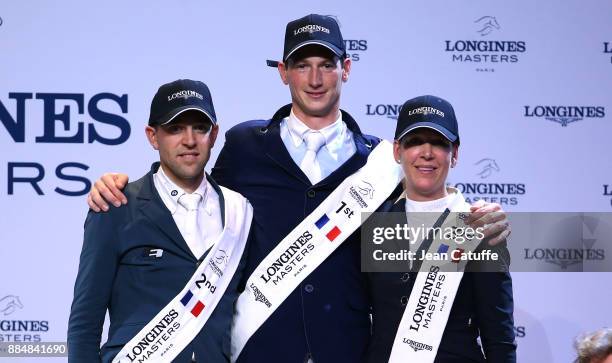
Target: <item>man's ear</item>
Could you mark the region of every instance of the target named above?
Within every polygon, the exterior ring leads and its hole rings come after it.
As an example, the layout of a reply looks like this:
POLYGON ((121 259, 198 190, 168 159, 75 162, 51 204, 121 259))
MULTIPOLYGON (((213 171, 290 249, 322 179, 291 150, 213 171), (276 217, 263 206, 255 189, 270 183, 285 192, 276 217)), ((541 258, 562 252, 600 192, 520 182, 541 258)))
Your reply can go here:
POLYGON ((287 67, 286 63, 282 62, 279 62, 277 68, 282 81, 285 85, 288 85, 287 72, 287 67))
POLYGON ((155 150, 159 149, 157 138, 157 129, 151 126, 146 126, 145 129, 145 133, 149 142, 155 150))
POLYGON ((217 137, 219 129, 219 126, 216 124, 212 126, 209 137, 210 139, 210 145, 211 149, 213 147, 217 137))
POLYGON ((352 62, 350 58, 347 58, 342 61, 343 65, 342 70, 342 80, 343 82, 347 82, 349 78, 352 62))

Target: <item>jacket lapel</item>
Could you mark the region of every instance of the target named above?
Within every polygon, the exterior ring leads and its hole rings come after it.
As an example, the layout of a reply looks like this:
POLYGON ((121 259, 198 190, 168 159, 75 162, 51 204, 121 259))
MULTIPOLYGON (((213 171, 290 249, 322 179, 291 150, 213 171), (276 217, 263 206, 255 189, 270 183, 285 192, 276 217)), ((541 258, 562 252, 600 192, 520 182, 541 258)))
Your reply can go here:
POLYGON ((280 136, 280 123, 284 118, 288 116, 291 109, 291 105, 287 105, 277 111, 270 122, 267 127, 263 128, 258 131, 264 134, 264 147, 266 156, 288 173, 306 185, 311 185, 309 180, 292 158, 287 149, 280 136))
POLYGON ((225 199, 222 191, 220 187, 216 182, 210 175, 206 174, 205 173, 206 178, 217 194, 219 198, 220 212, 222 227, 224 230, 225 228, 225 199))
POLYGON ((406 211, 406 200, 405 198, 401 198, 397 200, 396 200, 391 208, 390 212, 400 212, 405 213, 406 211))

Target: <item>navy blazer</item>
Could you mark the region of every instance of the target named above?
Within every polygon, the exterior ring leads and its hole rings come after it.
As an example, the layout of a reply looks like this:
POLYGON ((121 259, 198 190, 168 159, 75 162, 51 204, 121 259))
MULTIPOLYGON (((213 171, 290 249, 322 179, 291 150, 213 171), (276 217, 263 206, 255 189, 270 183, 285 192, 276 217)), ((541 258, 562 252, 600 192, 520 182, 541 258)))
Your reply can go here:
MULTIPOLYGON (((478 270, 493 271, 497 272, 466 272, 459 286, 440 345, 436 358, 434 363, 458 363, 479 362, 516 363, 516 348, 513 317, 513 301, 511 277, 508 271, 510 256, 504 243, 490 248, 500 256, 500 261, 479 265, 478 270), (486 359, 476 339, 480 336, 486 359)), ((373 272, 368 274, 373 308, 373 333, 367 356, 367 363, 379 363, 388 361, 396 334, 416 277, 416 272, 373 272)), ((396 203, 388 201, 378 211, 405 212, 405 198, 396 203)), ((476 267, 468 263, 465 271, 475 271, 476 267)))
MULTIPOLYGON (((129 204, 117 208, 111 207, 108 213, 95 213, 90 211, 86 219, 84 238, 68 329, 69 362, 110 362, 123 346, 145 326, 149 321, 181 291, 194 272, 198 262, 181 235, 169 211, 162 201, 153 184, 153 174, 160 164, 154 163, 151 171, 138 181, 128 184, 124 192, 129 204), (100 349, 101 334, 107 308, 111 317, 107 343, 100 349), (151 249, 163 249, 161 257, 149 257, 151 249)), ((213 362, 228 362, 230 353, 230 336, 233 307, 238 294, 238 286, 246 261, 246 249, 235 276, 201 332, 176 358, 174 362, 191 362, 193 352, 198 361, 213 362)), ((223 194, 214 180, 207 178, 219 195, 221 207, 224 203, 223 194)))
MULTIPOLYGON (((380 142, 378 138, 362 134, 356 122, 346 112, 342 111, 342 118, 354 135, 356 153, 329 176, 314 186, 292 159, 281 138, 279 125, 282 119, 289 116, 291 105, 287 105, 276 112, 272 119, 249 121, 235 126, 226 133, 225 144, 212 171, 212 176, 221 184, 240 193, 249 199, 254 209, 252 236, 244 277, 246 279, 271 250, 296 226, 307 216, 347 177, 364 165, 370 152, 380 142)), ((359 362, 363 359, 370 334, 369 304, 364 274, 360 270, 360 257, 359 234, 356 233, 347 240, 296 289, 250 339, 239 357, 239 362, 259 363, 264 362, 301 363, 310 358, 317 363, 359 362)))

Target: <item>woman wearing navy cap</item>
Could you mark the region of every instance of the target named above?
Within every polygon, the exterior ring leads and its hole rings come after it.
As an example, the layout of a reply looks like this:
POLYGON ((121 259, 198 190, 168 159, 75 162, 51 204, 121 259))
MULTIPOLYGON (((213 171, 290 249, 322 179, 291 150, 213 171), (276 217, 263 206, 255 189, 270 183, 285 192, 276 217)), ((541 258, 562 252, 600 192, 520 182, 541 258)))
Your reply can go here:
MULTIPOLYGON (((373 310, 373 333, 368 352, 368 362, 516 362, 516 346, 513 325, 513 307, 512 284, 508 268, 510 259, 507 247, 503 243, 489 249, 498 255, 498 261, 470 262, 463 265, 468 273, 442 271, 442 262, 414 261, 411 268, 407 265, 406 272, 374 272, 368 274, 373 310), (423 272, 416 273, 419 263, 423 272), (483 270, 497 272, 474 272, 483 270)), ((394 144, 394 157, 404 171, 404 192, 400 198, 384 204, 381 211, 406 213, 409 226, 425 214, 416 212, 431 212, 433 226, 456 228, 456 224, 461 223, 451 212, 470 212, 470 207, 457 189, 447 186, 448 171, 457 164, 459 145, 458 127, 453 108, 447 101, 435 96, 422 96, 406 101, 399 114, 394 144)), ((409 247, 420 256, 421 250, 432 252, 448 252, 448 256, 457 257, 463 252, 449 242, 426 238, 409 247)), ((456 272, 464 268, 449 260, 444 268, 454 267, 456 272)), ((471 248, 467 242, 461 249, 467 251, 471 248)), ((483 251, 479 246, 474 252, 483 251)))

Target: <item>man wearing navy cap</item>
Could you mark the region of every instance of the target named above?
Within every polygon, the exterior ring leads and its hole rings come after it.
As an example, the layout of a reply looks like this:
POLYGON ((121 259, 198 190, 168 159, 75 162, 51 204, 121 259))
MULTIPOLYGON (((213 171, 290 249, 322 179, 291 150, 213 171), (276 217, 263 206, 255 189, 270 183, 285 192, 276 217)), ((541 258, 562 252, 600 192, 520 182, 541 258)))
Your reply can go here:
MULTIPOLYGON (((161 86, 152 101, 149 121, 145 131, 150 144, 159 152, 159 161, 153 164, 150 172, 136 182, 128 184, 125 190, 128 205, 112 209, 107 213, 89 213, 85 225, 84 241, 69 322, 68 339, 70 362, 110 362, 126 346, 126 359, 138 361, 171 345, 164 341, 177 331, 176 309, 160 319, 154 318, 184 287, 201 261, 209 254, 215 253, 214 258, 230 258, 215 248, 229 218, 234 218, 231 213, 224 213, 234 199, 247 203, 242 196, 219 186, 203 172, 218 132, 217 119, 208 87, 202 82, 182 79, 161 86), (107 309, 111 318, 107 343, 100 348, 101 332, 107 309), (140 332, 145 333, 146 349, 135 343, 131 349, 129 342, 140 332), (147 330, 144 325, 155 319, 156 327, 147 330)), ((212 292, 222 294, 215 306, 186 305, 196 318, 203 319, 206 309, 214 309, 202 329, 198 329, 185 343, 187 347, 176 352, 175 362, 190 362, 194 359, 207 362, 228 362, 230 353, 230 330, 234 303, 238 295, 237 288, 245 261, 241 251, 232 257, 241 261, 235 271, 227 271, 230 282, 222 288, 218 281, 212 292)))
MULTIPOLYGON (((336 20, 327 16, 312 14, 287 23, 282 62, 268 61, 268 65, 277 67, 282 82, 289 87, 292 102, 278 110, 270 120, 253 120, 238 125, 227 131, 225 144, 211 173, 231 189, 240 190, 253 204, 255 212, 253 228, 255 238, 250 248, 245 277, 249 275, 283 238, 321 203, 342 181, 364 165, 370 152, 378 143, 380 139, 362 133, 356 121, 339 107, 342 85, 349 80, 351 60, 347 58, 343 38, 336 20)), ((364 275, 360 270, 359 238, 357 234, 350 237, 296 288, 250 338, 238 358, 238 362, 359 362, 364 355, 370 335, 369 305, 364 275)))
MULTIPOLYGON (((339 107, 342 84, 348 81, 352 62, 347 57, 343 38, 336 20, 329 16, 311 14, 287 23, 282 61, 268 61, 268 65, 277 68, 282 82, 289 87, 292 102, 276 111, 272 119, 247 121, 232 128, 226 134, 226 141, 211 174, 221 184, 244 195, 254 206, 253 240, 250 244, 245 279, 286 235, 317 207, 346 178, 362 167, 371 151, 380 142, 379 138, 362 133, 356 121, 339 107)), ((360 270, 359 235, 353 234, 295 289, 257 330, 237 357, 239 362, 313 362, 317 363, 358 362, 363 359, 370 336, 370 306, 364 274, 360 270)), ((107 174, 95 184, 89 197, 90 206, 97 211, 108 206, 102 196, 112 203, 120 204, 123 198, 119 189, 127 179, 123 175, 107 174)), ((491 211, 499 206, 488 206, 483 211, 491 211)))

